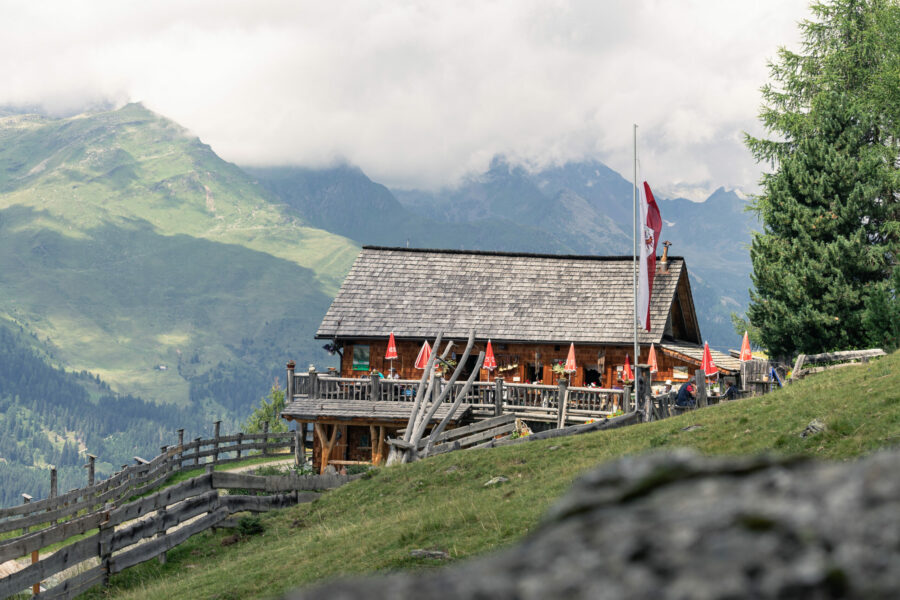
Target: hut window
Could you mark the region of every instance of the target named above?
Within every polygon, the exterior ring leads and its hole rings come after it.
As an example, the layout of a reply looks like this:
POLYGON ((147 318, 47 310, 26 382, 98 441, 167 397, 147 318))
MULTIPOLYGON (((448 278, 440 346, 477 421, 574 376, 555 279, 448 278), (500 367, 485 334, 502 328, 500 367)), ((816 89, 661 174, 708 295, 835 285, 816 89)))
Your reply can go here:
POLYGON ((685 366, 673 366, 673 374, 672 378, 675 379, 685 379, 683 380, 689 379, 688 368, 685 366))
POLYGON ((369 371, 369 345, 354 345, 352 355, 352 370, 357 371, 369 371))

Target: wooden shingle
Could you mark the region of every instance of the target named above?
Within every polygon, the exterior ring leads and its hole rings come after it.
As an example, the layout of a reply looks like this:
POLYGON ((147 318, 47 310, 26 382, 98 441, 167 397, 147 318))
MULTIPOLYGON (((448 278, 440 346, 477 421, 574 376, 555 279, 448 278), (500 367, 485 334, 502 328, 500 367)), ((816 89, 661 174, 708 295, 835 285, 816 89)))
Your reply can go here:
MULTIPOLYGON (((442 330, 446 338, 464 339, 474 327, 479 339, 491 338, 497 341, 619 344, 633 341, 633 263, 630 257, 569 256, 465 251, 369 247, 363 247, 317 331, 316 338, 380 338, 392 331, 397 338, 427 338, 442 330)), ((683 258, 670 256, 667 272, 656 274, 651 303, 651 331, 638 333, 641 344, 661 341, 681 275, 686 268, 683 258)))

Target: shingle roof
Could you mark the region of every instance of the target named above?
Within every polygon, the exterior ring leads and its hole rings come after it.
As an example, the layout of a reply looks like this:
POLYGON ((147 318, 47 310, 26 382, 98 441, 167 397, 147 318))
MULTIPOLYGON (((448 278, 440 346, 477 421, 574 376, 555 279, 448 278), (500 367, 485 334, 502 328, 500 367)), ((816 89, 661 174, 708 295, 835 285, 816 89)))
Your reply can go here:
MULTIPOLYGON (((385 338, 392 330, 397 338, 430 338, 442 330, 446 338, 465 338, 473 327, 478 338, 502 341, 540 341, 566 343, 630 343, 633 339, 632 257, 571 256, 363 247, 316 333, 317 338, 385 338)), ((656 275, 651 304, 651 332, 640 332, 640 343, 660 342, 681 273, 686 267, 682 258, 670 256, 668 273, 656 275)))
MULTIPOLYGON (((687 342, 666 340, 660 346, 662 349, 682 355, 691 359, 696 362, 698 366, 701 364, 703 355, 703 346, 694 344, 687 342)), ((726 354, 711 349, 710 352, 714 362, 720 371, 727 371, 731 373, 740 372, 741 364, 740 360, 726 354)))
MULTIPOLYGON (((414 406, 413 402, 355 400, 329 400, 302 398, 298 398, 288 404, 282 413, 282 417, 289 417, 299 421, 313 421, 319 419, 351 420, 358 419, 363 419, 375 421, 404 421, 408 420, 414 406)), ((452 403, 443 403, 437 410, 431 422, 438 422, 446 416, 452 403)), ((465 417, 471 408, 469 404, 461 404, 450 421, 456 422, 465 417)))

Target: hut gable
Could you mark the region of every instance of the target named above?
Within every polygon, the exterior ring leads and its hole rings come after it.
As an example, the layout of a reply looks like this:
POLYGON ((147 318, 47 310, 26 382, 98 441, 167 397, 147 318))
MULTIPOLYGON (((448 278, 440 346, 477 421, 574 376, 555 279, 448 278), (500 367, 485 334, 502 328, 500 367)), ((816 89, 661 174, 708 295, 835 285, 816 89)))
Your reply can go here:
MULTIPOLYGON (((442 330, 447 338, 465 338, 471 328, 475 328, 479 338, 491 338, 498 341, 623 344, 633 340, 632 258, 628 257, 566 256, 489 252, 406 249, 364 246, 317 331, 317 339, 381 338, 391 331, 399 338, 425 338, 442 330)), ((667 329, 685 341, 701 341, 683 257, 669 257, 667 271, 656 274, 651 304, 651 331, 639 333, 640 344, 659 343, 667 329)))

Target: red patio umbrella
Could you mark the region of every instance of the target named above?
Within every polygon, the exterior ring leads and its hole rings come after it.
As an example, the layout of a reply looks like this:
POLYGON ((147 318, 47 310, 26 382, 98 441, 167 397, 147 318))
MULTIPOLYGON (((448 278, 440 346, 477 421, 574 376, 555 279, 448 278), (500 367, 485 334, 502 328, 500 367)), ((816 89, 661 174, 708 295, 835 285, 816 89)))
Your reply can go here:
POLYGON ((483 363, 482 367, 487 369, 489 372, 496 368, 497 368, 497 364, 492 347, 490 339, 487 344, 485 357, 483 363))
POLYGON ((710 350, 707 342, 705 342, 703 356, 701 364, 701 368, 707 377, 712 376, 718 373, 718 369, 712 358, 710 350))
POLYGON ((577 368, 575 358, 575 354, 574 343, 571 343, 566 362, 565 361, 564 371, 568 373, 572 373, 576 372, 577 368))
POLYGON ((388 342, 385 357, 385 359, 389 360, 391 364, 390 368, 391 376, 393 373, 393 366, 392 364, 393 360, 398 358, 396 344, 393 332, 391 332, 388 342))
POLYGON ((740 354, 740 361, 744 362, 752 360, 752 351, 751 351, 748 333, 749 332, 745 331, 742 342, 740 354))
POLYGON ((655 349, 655 346, 652 342, 651 346, 648 359, 649 370, 651 374, 658 372, 658 364, 657 357, 655 349))
POLYGON ((634 375, 632 371, 628 353, 626 356, 623 375, 623 379, 627 381, 630 380, 634 380, 634 375))
POLYGON ((431 348, 427 340, 426 340, 423 345, 418 354, 414 365, 416 369, 424 370, 426 367, 431 354, 431 348))

